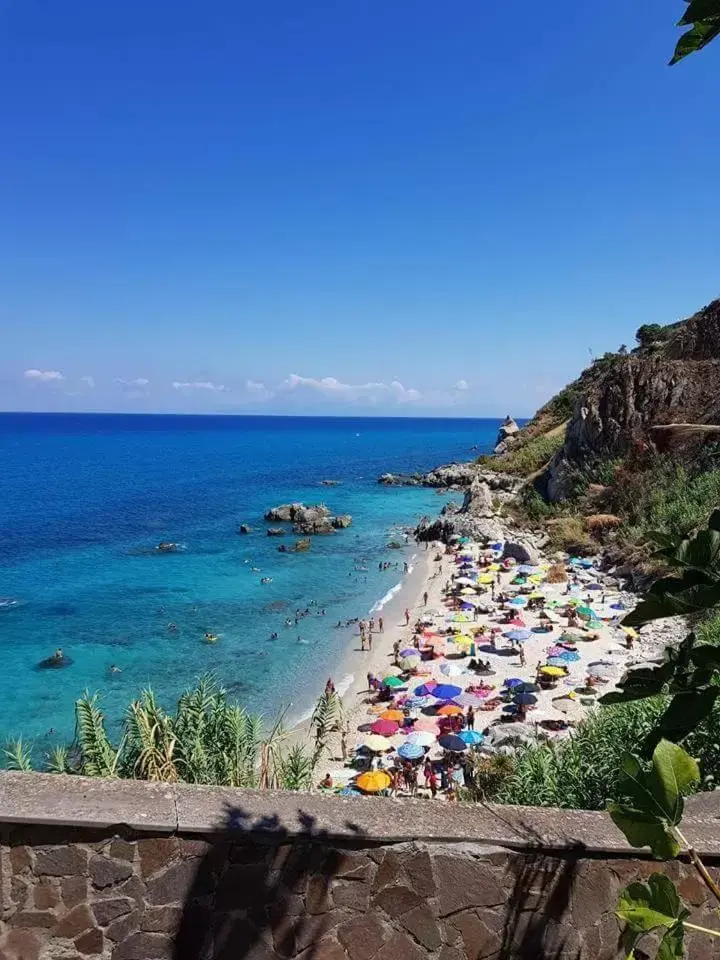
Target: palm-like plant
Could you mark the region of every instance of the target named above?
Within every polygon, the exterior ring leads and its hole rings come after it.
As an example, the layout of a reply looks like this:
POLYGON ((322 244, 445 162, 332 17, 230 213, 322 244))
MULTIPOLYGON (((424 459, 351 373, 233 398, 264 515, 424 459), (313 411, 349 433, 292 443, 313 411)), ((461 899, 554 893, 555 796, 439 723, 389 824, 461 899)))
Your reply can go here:
POLYGON ((310 728, 314 736, 314 748, 312 758, 313 770, 317 766, 324 753, 328 751, 331 739, 333 735, 342 733, 345 721, 345 716, 342 701, 335 691, 326 689, 317 701, 310 722, 310 728))
POLYGON ((105 728, 104 717, 98 706, 98 694, 91 695, 86 691, 76 703, 76 738, 80 754, 80 772, 87 776, 113 778, 119 775, 118 768, 124 746, 123 742, 116 750, 110 742, 105 728))
POLYGON ((133 775, 140 779, 153 781, 176 782, 179 778, 175 757, 176 737, 174 733, 172 720, 157 703, 151 690, 143 690, 139 699, 131 703, 125 718, 127 752, 126 763, 131 762, 133 775))
POLYGON ((70 762, 69 752, 67 747, 61 745, 57 745, 45 756, 47 772, 59 774, 69 774, 73 772, 70 762))
POLYGON ((297 791, 309 790, 312 785, 314 769, 312 759, 300 745, 295 744, 287 753, 283 761, 281 771, 281 785, 283 789, 297 791))
POLYGON ((9 740, 6 745, 3 751, 6 761, 6 765, 7 769, 12 770, 28 772, 33 770, 31 751, 31 745, 27 744, 21 737, 15 740, 9 740))

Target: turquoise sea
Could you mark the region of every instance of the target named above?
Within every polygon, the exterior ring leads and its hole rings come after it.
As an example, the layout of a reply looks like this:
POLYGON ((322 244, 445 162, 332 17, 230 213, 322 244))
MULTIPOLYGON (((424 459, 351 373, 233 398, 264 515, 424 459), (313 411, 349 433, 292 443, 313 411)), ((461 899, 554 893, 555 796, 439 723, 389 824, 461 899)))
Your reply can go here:
POLYGON ((211 669, 246 707, 272 715, 283 705, 296 717, 305 710, 340 660, 350 634, 335 623, 365 614, 396 586, 413 548, 389 549, 402 527, 414 525, 422 514, 436 513, 446 499, 431 490, 381 487, 375 482, 379 473, 422 470, 489 450, 497 434, 498 420, 26 414, 0 414, 0 645, 0 739, 21 734, 33 740, 36 750, 73 737, 73 701, 86 689, 99 692, 111 726, 142 687, 150 684, 168 708, 197 676, 211 669), (308 554, 282 555, 276 548, 285 541, 265 536, 264 510, 286 501, 325 502, 335 512, 353 514, 352 528, 314 539, 308 554), (60 647, 73 663, 64 669, 38 669, 37 664, 60 647), (182 553, 160 555, 154 548, 163 539, 183 544, 182 553), (313 613, 289 629, 284 620, 309 606, 313 613), (248 537, 236 533, 242 521, 254 528, 248 537), (203 642, 206 631, 220 636, 215 646, 203 642), (320 486, 322 479, 340 480, 338 487, 320 486), (399 567, 381 571, 377 565, 385 560, 399 567))

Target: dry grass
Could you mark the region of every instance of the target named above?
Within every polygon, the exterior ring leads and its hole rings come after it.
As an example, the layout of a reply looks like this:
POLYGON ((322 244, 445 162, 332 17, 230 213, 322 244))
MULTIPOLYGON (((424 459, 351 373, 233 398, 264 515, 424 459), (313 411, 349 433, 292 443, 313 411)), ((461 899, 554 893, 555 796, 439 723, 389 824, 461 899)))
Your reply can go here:
POLYGON ((614 514, 600 513, 590 515, 585 518, 585 525, 588 531, 594 536, 601 536, 606 533, 617 529, 621 526, 622 520, 614 514))

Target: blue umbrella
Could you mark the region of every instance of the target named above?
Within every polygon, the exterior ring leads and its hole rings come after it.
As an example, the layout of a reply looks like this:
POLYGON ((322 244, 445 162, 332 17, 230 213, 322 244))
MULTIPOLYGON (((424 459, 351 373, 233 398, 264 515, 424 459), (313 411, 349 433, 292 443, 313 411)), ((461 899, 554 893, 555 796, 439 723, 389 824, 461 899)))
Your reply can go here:
POLYGON ((585 558, 580 560, 580 564, 584 569, 588 569, 593 567, 593 561, 589 559, 585 558))
POLYGON ((423 684, 415 688, 414 692, 416 696, 421 697, 431 696, 436 685, 433 683, 431 684, 423 684))
POLYGON ((567 662, 576 662, 580 660, 580 654, 574 651, 567 651, 559 655, 557 659, 567 662))
POLYGON ((524 574, 534 574, 536 571, 536 567, 532 565, 523 564, 517 567, 518 572, 524 574))
POLYGON ((592 583, 587 586, 587 590, 592 591, 600 591, 604 589, 602 585, 598 583, 592 583))
POLYGON ((519 705, 533 705, 537 703, 537 698, 534 694, 530 693, 518 693, 514 695, 514 702, 519 705))
POLYGON ((516 606, 523 606, 523 607, 527 604, 527 600, 523 597, 518 596, 509 601, 510 604, 516 606))
MULTIPOLYGON (((462 692, 462 687, 450 684, 438 684, 429 691, 434 698, 441 700, 451 700, 462 692)), ((416 694, 420 691, 416 689, 416 694)))
POLYGON ((503 635, 507 638, 513 641, 522 642, 532 637, 532 631, 527 629, 520 629, 507 632, 503 635))
POLYGON ((620 601, 611 605, 611 609, 618 610, 623 610, 627 609, 626 605, 624 603, 620 601))
POLYGON ((513 688, 523 684, 525 681, 520 678, 508 678, 504 681, 504 685, 508 688, 513 688))
POLYGON ((463 730, 458 736, 463 742, 470 746, 474 746, 483 742, 484 736, 482 733, 471 730, 463 730))
POLYGON ((422 697, 413 696, 408 698, 405 702, 406 706, 411 709, 417 709, 425 707, 432 703, 432 699, 428 696, 422 697))
POLYGON ((567 665, 566 660, 559 656, 554 657, 550 657, 547 661, 547 666, 555 666, 566 667, 567 665))
POLYGON ((524 682, 513 687, 513 694, 522 694, 535 693, 539 690, 539 686, 535 683, 527 681, 529 682, 524 682))
POLYGON ((453 752, 462 752, 467 750, 467 743, 457 735, 450 734, 439 738, 438 741, 439 745, 445 750, 453 752))
POLYGON ((398 748, 397 753, 402 759, 413 760, 421 758, 424 754, 424 749, 417 744, 411 743, 404 743, 398 748))
POLYGON ((419 651, 414 647, 412 648, 406 648, 400 651, 400 657, 415 656, 420 656, 419 651))

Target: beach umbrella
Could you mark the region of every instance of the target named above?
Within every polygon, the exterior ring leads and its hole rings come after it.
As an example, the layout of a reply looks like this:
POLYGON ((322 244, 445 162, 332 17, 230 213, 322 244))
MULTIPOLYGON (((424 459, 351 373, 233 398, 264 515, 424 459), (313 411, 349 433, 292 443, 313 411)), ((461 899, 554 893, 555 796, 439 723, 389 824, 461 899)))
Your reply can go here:
POLYGON ((467 614, 460 613, 453 615, 452 620, 455 622, 470 622, 471 618, 467 614))
POLYGON ((518 572, 522 574, 534 574, 538 571, 536 565, 522 564, 517 567, 518 572))
POLYGON ((404 701, 406 706, 410 709, 420 709, 427 706, 432 702, 432 698, 428 697, 419 697, 411 696, 404 701))
POLYGON ((494 577, 489 574, 483 574, 478 577, 477 582, 480 584, 488 585, 494 583, 494 577))
POLYGON ((526 693, 534 693, 538 692, 539 688, 537 684, 530 681, 526 681, 516 685, 513 688, 513 694, 526 693))
POLYGON ((371 771, 359 775, 355 782, 357 787, 366 793, 377 793, 388 788, 391 782, 391 778, 385 771, 371 771))
POLYGON ((621 601, 616 602, 610 605, 611 609, 616 610, 622 611, 627 609, 627 606, 621 601))
POLYGON ((460 739, 469 746, 476 746, 483 742, 485 736, 481 733, 473 730, 466 730, 457 735, 460 739))
POLYGON ((421 758, 424 754, 424 748, 418 744, 406 741, 398 748, 397 752, 400 757, 407 760, 413 760, 421 758))
POLYGON ((379 735, 385 737, 393 736, 399 729, 398 724, 389 720, 380 719, 371 724, 370 729, 373 734, 379 735))
POLYGON ((391 676, 383 680, 383 684, 388 687, 392 689, 397 689, 401 688, 406 687, 407 684, 398 677, 394 676, 391 676))
POLYGON ((602 585, 596 582, 588 584, 586 589, 590 591, 601 591, 605 588, 602 585))
POLYGON ((430 692, 433 697, 440 700, 451 700, 462 692, 462 687, 450 684, 436 684, 430 692))
POLYGON ((537 704, 537 697, 531 693, 514 693, 514 704, 521 705, 527 706, 537 704))
POLYGON ((420 656, 419 652, 416 648, 412 647, 408 647, 400 651, 400 656, 403 657, 416 656, 420 656))
POLYGON ((477 591, 472 587, 463 587, 460 592, 462 596, 475 595, 477 591))
POLYGON ((436 681, 432 680, 428 680, 427 682, 415 688, 414 694, 419 697, 423 697, 432 696, 434 690, 438 685, 436 681))
POLYGON ((613 667, 599 664, 594 666, 590 666, 586 672, 589 676, 601 679, 610 679, 613 674, 613 667))
POLYGON ((478 708, 483 699, 482 696, 472 693, 464 693, 454 698, 457 704, 466 708, 469 707, 478 708))
POLYGON ((463 576, 461 577, 457 577, 454 582, 456 585, 467 586, 473 587, 475 581, 468 577, 463 576))
POLYGON ((473 611, 478 604, 475 601, 464 598, 461 604, 461 610, 469 612, 473 611))
POLYGON ((637 639, 638 635, 637 631, 633 628, 620 625, 620 629, 627 635, 633 639, 637 639))
POLYGON ((553 677, 560 677, 565 675, 565 671, 560 667, 547 664, 540 667, 539 669, 542 674, 546 676, 553 677))
POLYGON ((518 678, 506 678, 503 685, 509 689, 512 689, 525 683, 524 679, 518 678))
POLYGON ((438 743, 443 749, 452 752, 463 752, 467 750, 467 743, 458 736, 453 734, 449 734, 439 738, 438 743))
POLYGON ((508 603, 513 606, 523 607, 527 605, 527 601, 525 597, 520 596, 516 596, 508 603))
POLYGON ((383 678, 387 679, 391 677, 396 677, 403 672, 400 668, 394 665, 390 665, 384 670, 383 674, 383 678))
POLYGON ((400 665, 403 671, 410 671, 414 669, 418 666, 420 662, 419 655, 414 655, 400 658, 400 665))
POLYGON ((570 718, 578 718, 584 716, 584 712, 581 705, 574 698, 567 697, 553 699, 552 704, 555 709, 564 714, 570 718))
POLYGON ((558 656, 550 656, 547 661, 547 665, 554 667, 567 667, 566 661, 558 656))
POLYGON ((380 715, 379 720, 393 721, 397 723, 402 723, 404 716, 403 712, 399 710, 390 709, 385 711, 380 715))
POLYGON ((577 615, 583 619, 589 620, 592 619, 597 619, 597 615, 593 609, 585 605, 577 606, 576 611, 577 615))
POLYGON ((361 745, 363 747, 372 752, 377 753, 384 752, 393 749, 393 745, 385 738, 379 735, 372 734, 365 737, 361 745))
POLYGON ((524 642, 532 637, 532 631, 525 629, 515 629, 504 634, 504 636, 514 642, 524 642))
POLYGON ((438 707, 436 711, 436 715, 441 716, 459 716, 464 713, 463 708, 454 703, 447 703, 438 707))
POLYGON ((407 736, 405 743, 416 745, 423 747, 430 746, 436 742, 436 734, 429 731, 421 730, 415 730, 407 736))
POLYGON ((552 659, 559 659, 568 662, 577 662, 581 660, 580 654, 576 651, 565 651, 556 658, 552 659))
POLYGON ((440 672, 446 676, 450 677, 454 676, 458 676, 464 673, 466 668, 463 663, 449 662, 449 661, 441 664, 440 668, 440 672))

